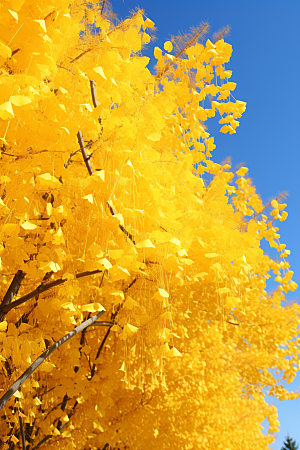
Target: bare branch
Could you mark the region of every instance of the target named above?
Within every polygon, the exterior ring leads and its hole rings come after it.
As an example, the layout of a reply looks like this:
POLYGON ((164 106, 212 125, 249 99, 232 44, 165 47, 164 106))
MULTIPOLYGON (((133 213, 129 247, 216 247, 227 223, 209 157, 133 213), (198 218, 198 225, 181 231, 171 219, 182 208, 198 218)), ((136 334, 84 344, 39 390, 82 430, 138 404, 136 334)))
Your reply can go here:
POLYGON ((16 381, 0 399, 0 411, 19 388, 26 380, 46 359, 56 350, 63 344, 79 333, 84 329, 96 322, 98 318, 102 316, 106 311, 100 311, 89 319, 85 321, 65 336, 63 337, 52 345, 35 360, 30 366, 16 381))
POLYGON ((223 38, 225 36, 230 34, 231 27, 228 25, 227 25, 220 30, 213 34, 213 42, 214 44, 219 40, 223 38))

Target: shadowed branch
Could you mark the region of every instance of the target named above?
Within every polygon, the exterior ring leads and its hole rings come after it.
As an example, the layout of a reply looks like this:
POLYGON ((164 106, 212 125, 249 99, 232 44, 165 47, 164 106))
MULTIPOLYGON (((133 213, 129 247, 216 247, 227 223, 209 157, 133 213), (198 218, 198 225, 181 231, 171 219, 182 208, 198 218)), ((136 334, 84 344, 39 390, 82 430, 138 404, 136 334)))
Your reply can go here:
MULTIPOLYGON (((6 314, 12 309, 22 304, 40 294, 52 288, 60 285, 66 282, 68 279, 59 279, 50 282, 46 284, 42 284, 33 291, 20 298, 12 303, 8 304, 5 306, 3 306, 4 299, 0 308, 0 319, 2 318, 1 314, 6 314)), ((98 269, 96 270, 83 272, 75 275, 75 278, 78 279, 88 276, 103 272, 98 269)))

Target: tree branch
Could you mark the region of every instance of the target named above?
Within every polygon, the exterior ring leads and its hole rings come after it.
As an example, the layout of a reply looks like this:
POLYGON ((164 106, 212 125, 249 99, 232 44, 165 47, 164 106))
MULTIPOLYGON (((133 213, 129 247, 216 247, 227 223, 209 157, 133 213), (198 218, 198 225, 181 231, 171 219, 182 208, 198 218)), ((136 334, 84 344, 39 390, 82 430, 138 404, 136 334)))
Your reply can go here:
MULTIPOLYGON (((11 304, 13 297, 17 294, 21 284, 26 274, 21 270, 18 270, 13 279, 4 297, 0 307, 0 321, 1 323, 4 319, 6 314, 5 307, 7 307, 11 304)), ((11 308, 7 310, 9 311, 11 308)))
POLYGON ((90 85, 92 97, 93 103, 94 108, 96 108, 98 105, 96 97, 96 95, 94 81, 92 80, 90 80, 90 85))
POLYGON ((82 135, 81 131, 78 131, 77 136, 78 142, 80 146, 84 161, 88 170, 89 174, 90 175, 94 174, 93 173, 92 167, 86 152, 82 135))
POLYGON ((21 435, 22 439, 22 446, 23 450, 26 450, 26 441, 24 427, 23 420, 21 416, 19 416, 20 430, 21 435))
MULTIPOLYGON (((2 313, 7 313, 12 309, 22 304, 40 294, 50 289, 66 282, 68 280, 66 279, 59 279, 50 282, 46 284, 42 284, 39 286, 33 291, 29 293, 17 300, 12 303, 5 306, 1 305, 0 310, 0 319, 2 313)), ((101 272, 103 271, 98 269, 93 271, 88 271, 77 274, 75 276, 76 279, 80 279, 80 278, 96 274, 101 272)))
POLYGON ((102 316, 106 311, 100 311, 89 319, 85 321, 65 336, 63 337, 52 345, 35 360, 31 365, 16 381, 0 399, 0 411, 19 388, 26 380, 46 359, 56 350, 63 344, 79 333, 84 329, 96 322, 98 318, 102 316))
MULTIPOLYGON (((102 350, 108 337, 110 333, 111 327, 107 329, 107 331, 98 349, 95 360, 99 357, 102 350)), ((95 374, 96 364, 94 363, 91 370, 91 380, 95 374)))

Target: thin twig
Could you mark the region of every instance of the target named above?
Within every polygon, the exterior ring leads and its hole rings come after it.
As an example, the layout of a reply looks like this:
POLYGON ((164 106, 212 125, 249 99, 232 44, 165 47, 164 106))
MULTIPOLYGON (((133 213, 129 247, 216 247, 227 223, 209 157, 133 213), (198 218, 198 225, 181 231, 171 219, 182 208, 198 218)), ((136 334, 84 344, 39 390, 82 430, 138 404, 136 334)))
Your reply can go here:
POLYGON ((9 401, 14 394, 25 381, 49 356, 63 344, 79 333, 84 329, 88 327, 98 320, 106 311, 100 311, 89 319, 85 321, 69 333, 60 339, 52 345, 35 360, 30 366, 13 384, 0 399, 0 410, 4 407, 7 401, 9 401))
MULTIPOLYGON (((95 360, 97 360, 100 355, 101 352, 110 333, 111 327, 107 330, 107 331, 98 349, 95 360)), ((95 373, 96 364, 94 363, 91 370, 91 379, 92 379, 95 373)))
POLYGON ((91 51, 92 50, 94 49, 90 48, 84 51, 79 55, 75 58, 71 60, 70 64, 72 64, 87 53, 91 51))
MULTIPOLYGON (((95 360, 96 361, 99 357, 107 339, 110 333, 111 330, 111 326, 107 331, 98 349, 95 360)), ((128 291, 137 280, 137 278, 136 277, 124 291, 124 293, 128 291)), ((111 315, 111 319, 114 321, 120 309, 121 305, 120 304, 116 312, 115 313, 111 315)), ((94 362, 91 372, 91 380, 95 374, 96 365, 94 362)), ((113 321, 112 324, 113 326, 113 321)))

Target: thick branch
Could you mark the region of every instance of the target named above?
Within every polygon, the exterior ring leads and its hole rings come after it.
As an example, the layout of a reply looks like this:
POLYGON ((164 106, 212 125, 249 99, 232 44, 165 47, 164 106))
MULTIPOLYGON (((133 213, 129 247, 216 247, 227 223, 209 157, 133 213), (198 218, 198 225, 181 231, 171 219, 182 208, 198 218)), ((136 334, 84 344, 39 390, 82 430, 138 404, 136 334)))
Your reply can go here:
POLYGON ((4 297, 0 307, 0 321, 1 323, 4 319, 6 314, 5 307, 6 305, 6 307, 11 304, 13 297, 17 294, 21 284, 26 274, 21 270, 18 270, 11 283, 9 288, 4 297))
POLYGON ((14 394, 25 381, 49 356, 63 344, 89 326, 95 323, 106 311, 101 311, 82 323, 68 334, 52 345, 35 360, 31 365, 16 381, 0 399, 0 410, 4 407, 7 401, 9 401, 14 394))
MULTIPOLYGON (((35 290, 27 294, 19 299, 8 305, 3 307, 1 304, 0 311, 0 319, 1 317, 1 313, 5 312, 5 314, 11 310, 12 309, 22 304, 40 294, 50 289, 66 282, 68 280, 66 279, 59 279, 50 282, 46 284, 38 286, 35 290)), ((101 272, 103 271, 98 269, 96 270, 83 272, 75 275, 76 279, 80 279, 80 278, 96 274, 101 272)))

